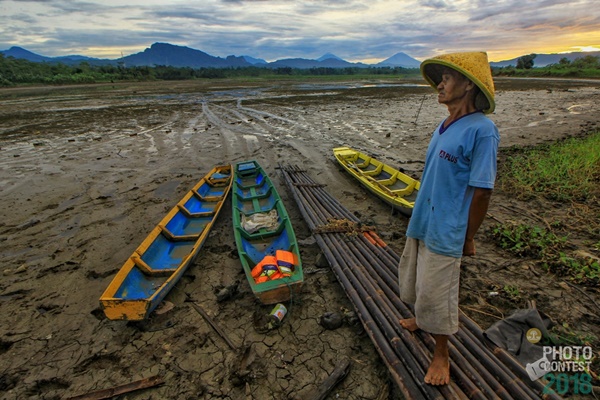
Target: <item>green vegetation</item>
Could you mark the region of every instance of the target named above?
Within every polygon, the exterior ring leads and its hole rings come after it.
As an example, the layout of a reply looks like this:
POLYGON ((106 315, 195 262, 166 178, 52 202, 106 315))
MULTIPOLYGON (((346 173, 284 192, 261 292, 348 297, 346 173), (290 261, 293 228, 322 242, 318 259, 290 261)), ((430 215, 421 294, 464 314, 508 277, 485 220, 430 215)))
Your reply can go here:
POLYGON ((600 250, 598 244, 600 233, 597 211, 588 205, 598 203, 600 172, 600 132, 594 132, 582 138, 572 138, 549 145, 544 145, 524 150, 514 150, 501 165, 499 169, 499 185, 504 191, 524 200, 530 200, 536 197, 544 197, 551 201, 558 201, 571 207, 565 214, 565 220, 547 223, 545 228, 529 225, 523 222, 504 222, 496 224, 490 233, 498 245, 516 256, 531 258, 548 271, 574 282, 600 286, 600 264, 597 258, 584 251, 574 251, 578 246, 570 242, 568 236, 555 233, 572 224, 585 225, 579 229, 589 236, 588 242, 591 252, 600 250), (583 223, 577 224, 576 217, 583 223))
POLYGON ((499 173, 502 177, 501 186, 503 190, 513 193, 520 199, 528 199, 533 197, 537 194, 541 194, 551 200, 566 201, 576 200, 584 201, 595 194, 600 180, 600 131, 583 138, 573 138, 554 144, 541 146, 523 153, 518 153, 509 157, 501 167, 499 173))
POLYGON ((533 67, 534 65, 534 59, 536 58, 536 54, 532 54, 524 56, 518 58, 516 68, 519 69, 529 69, 533 67))
POLYGON ((543 342, 544 345, 565 345, 588 346, 599 339, 594 335, 589 333, 585 333, 575 330, 567 323, 557 324, 552 327, 549 332, 549 336, 543 342))
MULTIPOLYGON (((541 201, 543 197, 561 207, 563 213, 553 213, 553 220, 549 222, 537 215, 531 213, 534 221, 545 221, 544 227, 535 226, 524 220, 499 222, 488 232, 497 245, 517 257, 529 259, 528 263, 536 265, 562 279, 561 286, 566 284, 577 290, 576 284, 596 288, 600 288, 600 262, 596 254, 600 253, 600 215, 598 211, 600 192, 597 188, 600 180, 600 132, 594 132, 582 138, 572 138, 549 145, 543 145, 527 149, 510 149, 505 161, 499 164, 499 186, 508 193, 527 201, 541 201)), ((588 332, 585 327, 570 326, 567 322, 553 324, 549 331, 549 335, 544 338, 542 345, 555 345, 597 346, 598 337, 588 332)), ((522 302, 523 295, 517 286, 507 284, 503 288, 504 296, 515 302, 522 302)), ((600 366, 598 357, 594 357, 589 371, 597 371, 600 366)))
POLYGON ((82 62, 76 66, 71 66, 59 63, 37 63, 11 57, 5 57, 0 53, 0 87, 27 84, 66 84, 132 81, 209 79, 234 79, 238 78, 270 80, 313 77, 329 77, 380 78, 385 75, 399 77, 418 76, 418 69, 407 69, 398 67, 344 68, 320 68, 296 69, 289 67, 272 68, 252 67, 226 68, 180 68, 168 66, 140 67, 127 67, 122 64, 116 65, 92 65, 86 62, 82 62))
POLYGON ((551 249, 563 249, 566 238, 559 238, 554 234, 542 228, 514 223, 497 224, 493 229, 493 234, 499 241, 500 247, 507 250, 513 254, 520 257, 529 257, 543 259, 551 252, 551 249))
POLYGON ((559 276, 567 278, 574 282, 600 286, 600 265, 597 260, 576 254, 568 255, 567 251, 571 247, 566 236, 560 237, 545 229, 520 223, 510 223, 496 224, 492 229, 492 235, 502 248, 519 257, 529 257, 537 260, 543 268, 559 276))
POLYGON ((532 68, 534 64, 535 53, 528 56, 524 56, 518 59, 517 67, 511 66, 500 68, 493 68, 493 72, 494 76, 536 77, 541 77, 600 78, 600 62, 599 57, 587 56, 571 61, 566 58, 562 58, 558 63, 542 67, 538 67, 532 68))
POLYGON ((517 286, 511 285, 506 285, 503 287, 503 291, 507 296, 510 300, 517 302, 522 300, 521 298, 521 294, 520 290, 517 286))
MULTIPOLYGON (((217 79, 243 79, 258 80, 301 79, 308 77, 340 77, 360 79, 379 78, 383 76, 408 77, 420 77, 419 68, 407 69, 398 67, 340 68, 316 68, 300 69, 288 67, 271 68, 259 67, 217 68, 182 68, 158 65, 156 66, 128 67, 121 63, 117 65, 95 65, 85 62, 72 66, 59 63, 38 63, 6 56, 0 53, 0 87, 28 84, 67 84, 127 81, 217 79)), ((535 53, 518 58, 517 67, 492 68, 493 76, 537 77, 600 78, 600 57, 588 56, 572 61, 564 57, 559 63, 541 67, 534 67, 535 53)))

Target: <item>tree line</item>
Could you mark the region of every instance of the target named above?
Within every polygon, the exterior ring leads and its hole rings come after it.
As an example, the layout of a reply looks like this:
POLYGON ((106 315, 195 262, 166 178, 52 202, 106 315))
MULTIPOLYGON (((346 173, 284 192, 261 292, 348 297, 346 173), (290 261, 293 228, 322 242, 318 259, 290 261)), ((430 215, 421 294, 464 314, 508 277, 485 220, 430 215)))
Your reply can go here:
POLYGON ((38 63, 12 57, 5 57, 0 52, 0 85, 4 87, 25 84, 47 84, 52 85, 130 81, 175 80, 204 79, 220 79, 244 77, 301 76, 352 75, 399 75, 416 74, 418 70, 398 67, 379 67, 359 68, 355 67, 341 68, 329 68, 323 67, 303 69, 288 67, 267 68, 263 67, 200 68, 178 67, 160 65, 154 66, 126 66, 121 63, 116 65, 94 65, 84 61, 74 66, 58 63, 38 63))
POLYGON ((536 53, 517 58, 517 65, 500 68, 493 68, 494 76, 549 77, 567 77, 590 78, 600 78, 600 57, 590 55, 579 58, 572 61, 565 57, 561 58, 558 63, 552 64, 542 67, 533 68, 535 64, 536 53))
MULTIPOLYGON (((6 57, 0 52, 0 87, 4 87, 27 84, 43 84, 54 85, 127 81, 178 80, 203 79, 256 78, 307 76, 419 76, 418 68, 409 69, 398 67, 376 67, 360 68, 356 67, 338 68, 323 67, 303 69, 288 67, 269 68, 265 67, 199 68, 164 66, 126 66, 121 63, 114 65, 95 65, 84 62, 73 66, 60 63, 38 63, 12 57, 6 57)), ((534 68, 536 54, 532 54, 518 58, 517 65, 500 68, 492 68, 493 76, 535 76, 600 78, 600 64, 599 57, 587 56, 571 61, 565 57, 555 64, 534 68)))

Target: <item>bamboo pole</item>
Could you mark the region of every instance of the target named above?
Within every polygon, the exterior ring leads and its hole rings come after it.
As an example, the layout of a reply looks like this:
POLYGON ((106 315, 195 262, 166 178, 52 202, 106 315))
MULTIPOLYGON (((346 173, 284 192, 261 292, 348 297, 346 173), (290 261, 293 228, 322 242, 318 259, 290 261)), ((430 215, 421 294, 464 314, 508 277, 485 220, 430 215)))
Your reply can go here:
MULTIPOLYGON (((282 167, 284 178, 303 216, 336 275, 354 306, 366 330, 403 394, 409 398, 421 390, 419 377, 423 374, 428 352, 435 343, 430 334, 419 333, 422 343, 415 342, 414 337, 399 326, 398 319, 412 317, 412 311, 398 299, 397 267, 400 257, 373 232, 361 233, 353 236, 337 233, 317 234, 313 231, 319 226, 327 223, 329 218, 346 219, 360 224, 358 219, 330 195, 305 172, 293 167, 282 167), (408 366, 403 369, 400 360, 408 366), (400 359, 397 353, 403 354, 400 359)), ((482 333, 480 328, 464 323, 461 315, 462 326, 456 336, 451 338, 450 345, 453 374, 470 396, 510 399, 513 394, 517 399, 538 398, 540 383, 530 385, 530 380, 522 381, 524 369, 502 351, 488 349, 481 339, 482 333)), ((426 389, 427 393, 422 393, 418 397, 435 395, 426 389)), ((458 387, 454 397, 465 394, 458 387)))
MULTIPOLYGON (((458 377, 460 382, 469 395, 469 398, 474 398, 482 391, 492 397, 496 394, 502 398, 508 400, 512 399, 502 388, 493 378, 487 371, 479 371, 471 365, 459 351, 451 346, 449 350, 451 354, 451 370, 454 375, 458 377), (491 381, 491 386, 487 383, 491 381)), ((401 334, 403 338, 410 334, 398 324, 398 320, 402 318, 399 312, 392 304, 388 296, 383 296, 378 293, 379 305, 389 317, 390 322, 395 322, 396 330, 401 334)), ((361 272, 360 278, 363 283, 372 287, 371 292, 375 291, 376 280, 371 273, 370 274, 364 266, 360 268, 365 272, 361 272)), ((435 344, 432 338, 428 338, 429 351, 434 348, 435 344)), ((416 354, 421 347, 413 349, 411 353, 416 354)), ((430 357, 425 363, 429 365, 430 357)))
POLYGON ((377 322, 383 334, 392 345, 393 348, 397 348, 396 355, 402 362, 413 380, 427 398, 435 399, 439 399, 443 398, 439 391, 433 389, 431 386, 424 384, 424 371, 421 367, 417 365, 414 359, 406 356, 409 353, 405 346, 400 345, 399 339, 397 335, 390 333, 391 329, 388 323, 387 327, 381 315, 380 311, 374 303, 372 297, 365 294, 365 290, 357 281, 351 270, 354 267, 347 263, 352 261, 346 252, 339 251, 339 243, 335 243, 330 234, 321 235, 328 248, 333 254, 340 264, 338 271, 338 279, 346 291, 352 290, 358 293, 366 308, 377 322))
MULTIPOLYGON (((373 342, 376 349, 388 367, 396 384, 406 399, 418 399, 422 398, 421 392, 413 381, 406 378, 408 374, 404 367, 394 355, 386 341, 382 339, 382 335, 378 328, 373 322, 356 291, 346 291, 347 295, 352 301, 356 311, 367 333, 373 342)), ((322 249, 337 276, 340 267, 339 264, 327 246, 325 246, 321 235, 315 235, 315 239, 322 249)))
MULTIPOLYGON (((485 355, 482 344, 475 340, 466 340, 465 344, 469 351, 475 353, 476 357, 482 356, 490 370, 501 377, 501 382, 509 387, 516 395, 526 395, 522 392, 526 392, 528 396, 536 397, 535 393, 527 388, 525 384, 514 376, 507 368, 494 362, 490 357, 485 355), (515 384, 515 379, 518 383, 515 384)), ((387 285, 387 297, 393 299, 394 303, 402 312, 404 318, 412 318, 413 314, 393 293, 399 293, 399 289, 395 279, 392 279, 389 274, 381 272, 381 265, 373 264, 368 265, 373 269, 373 276, 381 278, 387 285)), ((423 340, 427 342, 432 349, 433 346, 433 340, 423 333, 423 340)), ((457 337, 450 336, 450 344, 456 346, 458 342, 457 337)), ((456 335, 462 335, 460 328, 456 335)), ((382 287, 386 290, 386 285, 382 283, 382 287)), ((452 357, 459 357, 459 352, 452 357)))
MULTIPOLYGON (((489 352, 491 357, 495 358, 502 362, 498 363, 509 373, 514 373, 522 382, 526 382, 527 386, 537 393, 541 393, 543 399, 561 400, 561 397, 554 393, 546 393, 545 387, 546 381, 542 379, 531 381, 526 371, 519 362, 502 349, 496 347, 492 350, 482 345, 483 351, 489 352)), ((464 313, 460 313, 460 321, 466 328, 464 331, 465 334, 477 339, 482 344, 489 342, 483 335, 483 332, 476 323, 469 318, 464 313)))

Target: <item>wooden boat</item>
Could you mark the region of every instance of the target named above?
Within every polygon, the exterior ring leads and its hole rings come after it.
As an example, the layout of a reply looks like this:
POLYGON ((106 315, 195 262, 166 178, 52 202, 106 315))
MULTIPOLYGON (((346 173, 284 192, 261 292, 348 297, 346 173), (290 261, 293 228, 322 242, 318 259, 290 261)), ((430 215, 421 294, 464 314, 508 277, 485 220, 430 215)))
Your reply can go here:
POLYGON ((232 194, 232 215, 235 239, 242 266, 253 293, 264 304, 271 304, 288 301, 299 292, 303 283, 303 271, 297 242, 290 219, 282 201, 271 181, 259 164, 255 161, 238 162, 234 167, 234 176, 232 194), (285 266, 287 256, 289 264, 285 266), (289 268, 285 272, 282 268, 289 268))
POLYGON ((230 165, 215 167, 190 190, 158 224, 124 264, 100 298, 101 307, 108 318, 112 320, 144 320, 152 312, 181 277, 197 255, 216 219, 231 188, 232 182, 232 169, 230 165))
POLYGON ((420 187, 420 182, 403 173, 392 167, 356 150, 346 147, 333 148, 334 155, 339 164, 355 178, 366 188, 385 202, 391 205, 394 209, 407 216, 411 216, 417 194, 420 187))

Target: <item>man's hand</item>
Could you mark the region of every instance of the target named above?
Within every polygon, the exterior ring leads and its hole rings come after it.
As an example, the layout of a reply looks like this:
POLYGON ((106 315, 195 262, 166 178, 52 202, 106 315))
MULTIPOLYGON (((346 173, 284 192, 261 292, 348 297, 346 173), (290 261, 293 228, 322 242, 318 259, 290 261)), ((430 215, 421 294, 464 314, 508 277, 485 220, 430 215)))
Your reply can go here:
POLYGON ((466 239, 463 248, 463 256, 472 256, 476 254, 475 245, 475 243, 473 239, 470 240, 466 239))

